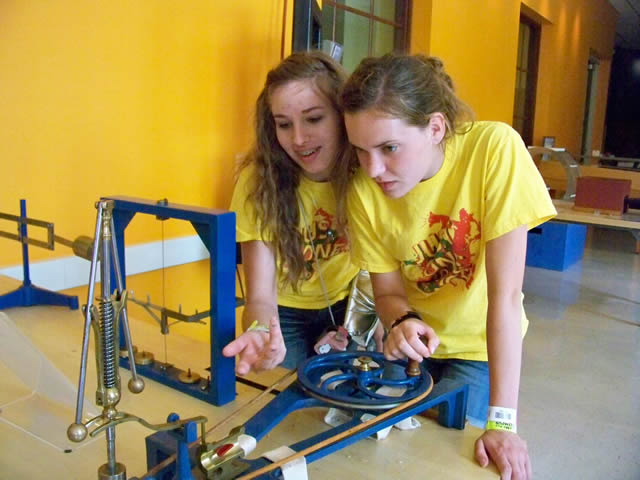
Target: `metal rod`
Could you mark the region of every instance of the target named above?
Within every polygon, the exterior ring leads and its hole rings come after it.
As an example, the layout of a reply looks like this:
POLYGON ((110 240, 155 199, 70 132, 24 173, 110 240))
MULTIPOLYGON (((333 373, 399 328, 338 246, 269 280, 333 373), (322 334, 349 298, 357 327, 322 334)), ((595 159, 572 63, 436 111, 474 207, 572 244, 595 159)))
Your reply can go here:
MULTIPOLYGON (((100 301, 100 340, 102 343, 102 358, 98 361, 101 361, 103 366, 103 385, 105 389, 104 394, 109 389, 117 387, 117 383, 116 379, 118 375, 116 361, 118 357, 116 352, 113 307, 111 299, 111 245, 113 241, 113 236, 110 229, 111 221, 111 210, 110 205, 105 204, 106 209, 103 213, 102 226, 101 263, 101 289, 102 293, 100 301)), ((103 406, 107 406, 106 401, 103 406)))
POLYGON ((106 431, 107 453, 107 459, 108 471, 110 475, 116 472, 116 466, 115 443, 115 426, 110 426, 106 431))
MULTIPOLYGON (((133 348, 129 326, 127 310, 126 305, 121 310, 123 328, 128 355, 131 374, 133 379, 137 381, 138 377, 134 357, 133 348)), ((111 245, 117 288, 120 295, 124 294, 124 284, 120 266, 119 257, 115 240, 112 240, 111 245)), ((110 223, 111 232, 115 232, 114 221, 112 215, 110 223)))
POLYGON ((74 244, 75 243, 63 237, 56 235, 54 235, 53 238, 55 242, 59 243, 68 247, 73 248, 74 244))
POLYGON ((27 239, 27 241, 23 241, 22 247, 23 253, 23 282, 25 286, 31 285, 30 275, 29 271, 28 240, 27 231, 27 227, 26 223, 21 220, 26 218, 26 202, 24 199, 20 199, 20 204, 21 222, 19 226, 19 230, 21 238, 27 239))
POLYGON ((111 261, 110 248, 110 244, 112 241, 112 235, 110 229, 111 212, 107 210, 106 216, 103 212, 102 226, 101 224, 102 231, 101 258, 101 286, 102 296, 106 299, 110 298, 111 293, 110 290, 110 265, 111 261))
POLYGON ((77 395, 75 423, 79 424, 82 423, 82 415, 85 385, 86 370, 88 353, 89 342, 91 322, 91 307, 93 300, 98 259, 98 251, 102 213, 102 204, 99 202, 96 206, 97 210, 96 223, 96 227, 94 237, 95 238, 90 269, 90 275, 88 289, 88 297, 85 309, 85 323, 84 327, 79 380, 79 385, 77 395))

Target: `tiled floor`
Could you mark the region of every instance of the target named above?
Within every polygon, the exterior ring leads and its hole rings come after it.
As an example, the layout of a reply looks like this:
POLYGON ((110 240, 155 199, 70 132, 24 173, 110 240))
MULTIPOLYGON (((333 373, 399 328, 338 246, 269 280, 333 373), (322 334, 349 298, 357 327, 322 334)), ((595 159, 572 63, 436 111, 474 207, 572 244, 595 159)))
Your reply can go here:
POLYGON ((520 402, 520 434, 528 441, 536 479, 640 479, 640 255, 633 254, 634 242, 630 232, 595 229, 589 233, 583 261, 562 272, 527 267, 525 278, 525 307, 531 323, 525 340, 520 402))

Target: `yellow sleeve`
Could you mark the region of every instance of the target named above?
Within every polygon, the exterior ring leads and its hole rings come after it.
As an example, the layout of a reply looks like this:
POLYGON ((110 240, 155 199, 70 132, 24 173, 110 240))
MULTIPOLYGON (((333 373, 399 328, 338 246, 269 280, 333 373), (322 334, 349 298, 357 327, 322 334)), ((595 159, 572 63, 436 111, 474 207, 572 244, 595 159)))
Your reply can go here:
POLYGON ((529 229, 550 219, 557 214, 543 180, 519 134, 506 124, 497 123, 487 145, 488 159, 485 180, 485 202, 486 207, 484 224, 487 242, 526 224, 529 229))
POLYGON ((249 193, 252 189, 253 181, 253 168, 250 166, 242 169, 240 173, 234 189, 230 206, 230 210, 236 212, 236 241, 240 242, 256 240, 263 240, 260 231, 260 222, 254 207, 250 199, 249 193))

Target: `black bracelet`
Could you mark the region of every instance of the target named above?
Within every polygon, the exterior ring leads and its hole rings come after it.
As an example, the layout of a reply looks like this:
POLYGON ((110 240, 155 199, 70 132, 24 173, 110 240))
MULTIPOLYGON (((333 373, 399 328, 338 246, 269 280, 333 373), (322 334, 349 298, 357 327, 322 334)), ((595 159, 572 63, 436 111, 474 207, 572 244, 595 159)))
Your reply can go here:
POLYGON ((411 318, 415 318, 421 321, 422 321, 422 318, 419 313, 418 313, 414 311, 407 311, 406 313, 397 319, 396 319, 392 325, 390 330, 406 320, 411 318))

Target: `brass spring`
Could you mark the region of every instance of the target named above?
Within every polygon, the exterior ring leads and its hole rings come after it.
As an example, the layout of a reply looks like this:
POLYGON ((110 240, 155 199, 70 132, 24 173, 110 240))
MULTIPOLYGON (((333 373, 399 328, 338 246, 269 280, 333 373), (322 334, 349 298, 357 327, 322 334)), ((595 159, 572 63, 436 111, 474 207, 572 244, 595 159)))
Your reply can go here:
POLYGON ((111 301, 104 298, 100 300, 100 334, 102 343, 103 361, 103 380, 105 388, 111 388, 116 386, 116 356, 114 322, 114 309, 111 301))

